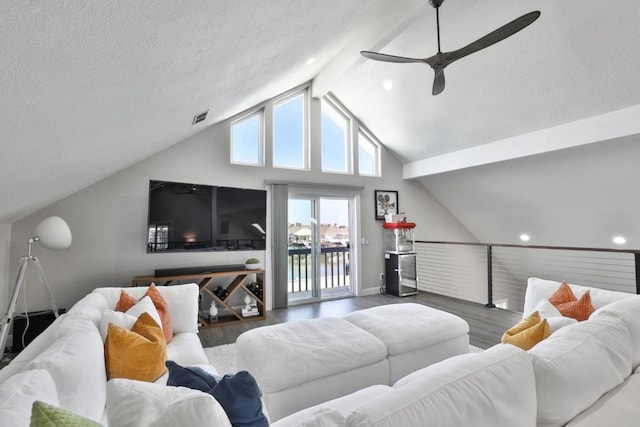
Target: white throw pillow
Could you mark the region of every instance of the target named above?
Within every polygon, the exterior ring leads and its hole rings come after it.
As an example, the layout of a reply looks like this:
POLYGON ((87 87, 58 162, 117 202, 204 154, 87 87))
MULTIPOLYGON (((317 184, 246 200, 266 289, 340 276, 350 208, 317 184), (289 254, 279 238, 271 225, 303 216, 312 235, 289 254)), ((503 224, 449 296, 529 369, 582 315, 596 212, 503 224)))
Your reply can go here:
POLYGON ((34 369, 16 374, 1 384, 0 385, 0 424, 4 426, 29 426, 33 401, 38 400, 53 405, 59 406, 56 388, 50 373, 48 371, 40 369, 34 369))
POLYGON ((604 318, 581 322, 561 329, 528 351, 534 368, 538 410, 538 426, 560 426, 565 424, 585 409, 592 405, 605 393, 623 381, 631 372, 631 348, 629 332, 623 320, 612 318, 604 318))
POLYGON ((112 323, 122 328, 129 330, 131 329, 138 318, 143 312, 147 312, 162 329, 162 323, 159 314, 150 297, 147 296, 143 298, 137 303, 125 312, 120 312, 108 309, 103 310, 101 319, 100 320, 100 332, 104 343, 108 332, 109 323, 112 323))
POLYGON ((156 427, 193 426, 202 426, 231 427, 231 424, 222 406, 210 395, 203 392, 182 387, 172 387, 132 380, 122 379, 112 379, 107 384, 107 417, 109 425, 123 427, 141 427, 152 426, 156 427))
POLYGON ((568 317, 561 316, 559 317, 551 317, 546 319, 548 323, 552 333, 555 332, 561 328, 567 326, 572 325, 579 322, 576 319, 568 317))
POLYGON ((546 298, 541 300, 540 300, 533 310, 534 312, 537 311, 542 319, 547 319, 549 318, 562 316, 559 310, 546 298))

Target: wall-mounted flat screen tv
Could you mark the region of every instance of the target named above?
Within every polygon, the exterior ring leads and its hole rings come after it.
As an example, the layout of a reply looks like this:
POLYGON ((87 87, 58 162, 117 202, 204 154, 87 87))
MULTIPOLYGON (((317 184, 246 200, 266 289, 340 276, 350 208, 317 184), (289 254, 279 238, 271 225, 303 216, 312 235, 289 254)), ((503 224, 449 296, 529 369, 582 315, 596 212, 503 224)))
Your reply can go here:
POLYGON ((222 251, 253 250, 264 250, 266 234, 266 190, 260 190, 151 180, 149 188, 149 206, 147 252, 222 251))

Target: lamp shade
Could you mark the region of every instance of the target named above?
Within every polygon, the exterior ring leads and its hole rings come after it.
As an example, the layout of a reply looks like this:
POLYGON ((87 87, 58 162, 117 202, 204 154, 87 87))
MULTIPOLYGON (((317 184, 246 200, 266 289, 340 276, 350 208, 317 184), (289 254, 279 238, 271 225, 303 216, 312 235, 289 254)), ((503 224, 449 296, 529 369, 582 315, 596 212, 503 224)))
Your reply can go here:
POLYGON ((72 235, 68 224, 61 218, 57 216, 53 216, 45 219, 38 224, 35 229, 35 237, 39 238, 39 241, 41 245, 49 249, 59 250, 66 249, 71 245, 72 239, 72 235))

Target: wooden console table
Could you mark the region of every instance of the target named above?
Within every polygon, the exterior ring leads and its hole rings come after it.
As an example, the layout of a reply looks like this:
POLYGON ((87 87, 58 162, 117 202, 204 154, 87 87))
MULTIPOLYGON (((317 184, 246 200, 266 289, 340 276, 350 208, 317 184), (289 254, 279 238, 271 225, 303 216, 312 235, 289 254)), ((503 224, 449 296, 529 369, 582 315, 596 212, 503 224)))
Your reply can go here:
POLYGON ((225 308, 231 315, 227 316, 219 316, 217 321, 210 322, 203 316, 199 314, 199 319, 203 326, 221 326, 232 323, 260 320, 265 319, 265 301, 266 297, 265 274, 265 270, 244 270, 168 276, 159 277, 151 276, 135 276, 132 281, 132 286, 146 286, 153 282, 158 286, 165 286, 174 285, 182 283, 195 282, 199 285, 200 292, 206 292, 219 307, 219 309, 225 308), (237 292, 241 292, 251 297, 255 302, 259 310, 259 314, 251 317, 243 317, 241 309, 236 309, 229 304, 231 297, 237 292), (223 298, 219 298, 210 287, 216 278, 228 278, 231 277, 233 281, 224 287, 228 294, 223 298), (262 298, 260 298, 247 287, 249 276, 256 274, 256 281, 261 285, 262 291, 262 298))

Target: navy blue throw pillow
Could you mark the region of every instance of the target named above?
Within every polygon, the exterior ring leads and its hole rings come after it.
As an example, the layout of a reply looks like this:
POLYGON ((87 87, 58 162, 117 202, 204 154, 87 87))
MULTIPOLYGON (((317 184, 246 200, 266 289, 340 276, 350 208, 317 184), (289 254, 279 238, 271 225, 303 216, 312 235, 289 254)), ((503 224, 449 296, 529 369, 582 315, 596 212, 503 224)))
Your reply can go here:
POLYGON ((167 381, 167 385, 172 386, 181 386, 202 391, 208 393, 217 383, 214 377, 199 367, 183 367, 172 361, 166 361, 166 367, 168 368, 169 376, 167 381))
POLYGON ((202 391, 213 396, 223 408, 233 427, 268 427, 269 423, 262 410, 261 392, 254 378, 246 371, 241 371, 233 375, 225 375, 219 382, 210 374, 198 367, 183 367, 172 361, 165 362, 169 372, 168 386, 181 386, 202 391))
POLYGON ((211 391, 210 393, 221 405, 224 409, 233 427, 268 427, 268 421, 262 411, 261 394, 258 386, 254 378, 246 371, 241 371, 233 375, 225 375, 211 391))

